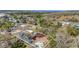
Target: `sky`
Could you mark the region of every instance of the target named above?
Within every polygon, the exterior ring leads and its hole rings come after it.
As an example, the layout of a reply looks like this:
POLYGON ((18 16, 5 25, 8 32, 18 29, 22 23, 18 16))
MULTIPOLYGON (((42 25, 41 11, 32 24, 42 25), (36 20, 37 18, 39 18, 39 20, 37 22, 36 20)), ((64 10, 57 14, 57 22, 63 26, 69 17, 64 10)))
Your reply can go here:
POLYGON ((34 2, 56 2, 54 1, 58 2, 56 1, 61 2, 78 2, 79 0, 0 0, 0 2, 16 2, 14 1, 19 2, 26 2, 24 1, 31 2, 31 1, 34 2))
POLYGON ((5 10, 9 10, 7 9, 12 10, 10 9, 15 10, 27 10, 25 9, 30 10, 47 10, 45 9, 50 10, 69 10, 67 9, 71 10, 76 9, 74 10, 78 9, 79 1, 79 0, 0 0, 0 9, 3 10, 4 9, 5 10))

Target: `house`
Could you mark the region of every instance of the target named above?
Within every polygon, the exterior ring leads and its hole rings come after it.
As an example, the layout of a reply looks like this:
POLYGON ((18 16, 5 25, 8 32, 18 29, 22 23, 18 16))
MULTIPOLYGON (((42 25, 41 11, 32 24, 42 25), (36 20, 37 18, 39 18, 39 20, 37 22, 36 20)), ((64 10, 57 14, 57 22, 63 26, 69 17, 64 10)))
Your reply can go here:
POLYGON ((4 17, 6 15, 4 13, 0 13, 0 17, 4 17))
POLYGON ((46 35, 42 33, 36 33, 28 35, 28 33, 22 32, 19 33, 19 38, 25 42, 33 46, 33 47, 40 48, 46 47, 47 43, 48 43, 48 39, 47 35, 46 35))
POLYGON ((46 35, 42 33, 36 33, 32 38, 34 43, 36 46, 36 47, 40 48, 44 47, 47 42, 48 44, 48 39, 47 35, 46 35))
POLYGON ((69 25, 71 22, 67 20, 63 21, 62 22, 62 26, 69 25))

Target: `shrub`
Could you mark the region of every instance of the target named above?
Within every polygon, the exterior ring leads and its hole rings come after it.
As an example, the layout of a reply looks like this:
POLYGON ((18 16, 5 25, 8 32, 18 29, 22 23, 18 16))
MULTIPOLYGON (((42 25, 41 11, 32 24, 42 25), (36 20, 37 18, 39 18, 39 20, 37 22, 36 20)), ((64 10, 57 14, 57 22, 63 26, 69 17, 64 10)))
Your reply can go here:
POLYGON ((72 36, 77 36, 79 34, 79 30, 78 30, 73 27, 68 27, 67 30, 68 34, 72 36))
POLYGON ((24 48, 28 46, 22 41, 19 40, 17 41, 12 44, 12 48, 24 48))

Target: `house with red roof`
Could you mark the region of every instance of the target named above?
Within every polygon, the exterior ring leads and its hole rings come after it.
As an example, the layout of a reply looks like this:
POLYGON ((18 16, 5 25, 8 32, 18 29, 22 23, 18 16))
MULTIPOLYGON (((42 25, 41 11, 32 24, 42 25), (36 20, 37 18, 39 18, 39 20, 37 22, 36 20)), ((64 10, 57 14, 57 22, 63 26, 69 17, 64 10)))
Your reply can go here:
POLYGON ((42 33, 36 33, 32 38, 34 43, 36 46, 37 47, 41 48, 45 46, 46 43, 47 45, 48 41, 48 36, 42 33))

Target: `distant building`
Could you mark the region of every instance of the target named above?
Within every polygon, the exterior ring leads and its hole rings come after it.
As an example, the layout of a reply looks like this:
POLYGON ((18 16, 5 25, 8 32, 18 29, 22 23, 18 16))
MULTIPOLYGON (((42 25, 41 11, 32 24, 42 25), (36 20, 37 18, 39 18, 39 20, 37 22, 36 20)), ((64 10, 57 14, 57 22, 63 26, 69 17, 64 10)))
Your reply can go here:
POLYGON ((0 13, 0 17, 4 17, 6 15, 4 13, 0 13))
POLYGON ((62 22, 62 26, 68 25, 72 22, 66 20, 62 22))

